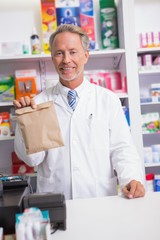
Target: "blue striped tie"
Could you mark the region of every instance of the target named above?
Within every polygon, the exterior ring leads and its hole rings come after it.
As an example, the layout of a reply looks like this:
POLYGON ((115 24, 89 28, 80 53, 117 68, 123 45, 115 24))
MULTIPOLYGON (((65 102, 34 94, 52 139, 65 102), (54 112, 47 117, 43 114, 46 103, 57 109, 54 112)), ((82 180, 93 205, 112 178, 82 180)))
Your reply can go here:
POLYGON ((76 91, 74 90, 69 90, 68 93, 68 97, 67 95, 68 99, 68 103, 69 105, 73 110, 74 112, 76 105, 76 91))

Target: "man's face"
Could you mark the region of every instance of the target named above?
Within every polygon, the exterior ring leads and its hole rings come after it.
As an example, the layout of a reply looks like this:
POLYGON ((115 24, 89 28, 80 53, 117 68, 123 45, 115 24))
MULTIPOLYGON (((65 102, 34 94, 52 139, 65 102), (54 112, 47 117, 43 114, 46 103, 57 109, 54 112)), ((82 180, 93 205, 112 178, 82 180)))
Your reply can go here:
POLYGON ((65 80, 66 81, 78 80, 83 79, 83 74, 84 66, 87 62, 88 60, 88 51, 85 52, 82 46, 81 40, 79 35, 74 33, 66 32, 62 33, 57 34, 55 38, 53 43, 52 56, 53 63, 55 66, 55 68, 60 77, 60 80, 63 84, 65 80))

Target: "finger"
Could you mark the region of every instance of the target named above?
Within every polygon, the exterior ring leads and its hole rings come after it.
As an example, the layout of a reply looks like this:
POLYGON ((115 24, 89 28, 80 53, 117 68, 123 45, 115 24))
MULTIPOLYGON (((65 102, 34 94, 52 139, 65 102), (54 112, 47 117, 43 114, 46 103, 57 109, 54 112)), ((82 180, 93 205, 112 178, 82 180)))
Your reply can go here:
POLYGON ((130 188, 129 184, 123 188, 122 191, 124 196, 128 198, 133 198, 133 197, 130 193, 130 188))
POLYGON ((26 106, 30 106, 31 104, 31 100, 29 96, 24 96, 24 98, 23 99, 26 105, 26 106))
POLYGON ((31 99, 31 103, 30 101, 31 106, 33 109, 37 108, 37 106, 34 100, 35 99, 31 99))
POLYGON ((20 102, 16 100, 13 100, 13 104, 16 109, 19 108, 23 107, 22 106, 20 102))
POLYGON ((129 190, 128 195, 129 198, 134 198, 135 196, 136 191, 137 187, 137 181, 133 181, 135 180, 131 181, 129 185, 129 189, 127 190, 129 190))
POLYGON ((21 97, 19 100, 20 103, 22 107, 24 107, 28 106, 26 100, 25 101, 26 97, 21 97))
POLYGON ((138 181, 134 195, 134 198, 143 197, 145 194, 145 189, 143 185, 139 182, 138 181))

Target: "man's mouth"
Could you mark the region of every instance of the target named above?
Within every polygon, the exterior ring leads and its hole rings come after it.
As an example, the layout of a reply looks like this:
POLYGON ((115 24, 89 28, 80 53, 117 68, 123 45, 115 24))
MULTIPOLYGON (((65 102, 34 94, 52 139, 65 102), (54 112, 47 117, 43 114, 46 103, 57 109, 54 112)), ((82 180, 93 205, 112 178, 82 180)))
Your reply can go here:
POLYGON ((72 70, 74 68, 70 67, 62 67, 61 69, 65 71, 72 70))

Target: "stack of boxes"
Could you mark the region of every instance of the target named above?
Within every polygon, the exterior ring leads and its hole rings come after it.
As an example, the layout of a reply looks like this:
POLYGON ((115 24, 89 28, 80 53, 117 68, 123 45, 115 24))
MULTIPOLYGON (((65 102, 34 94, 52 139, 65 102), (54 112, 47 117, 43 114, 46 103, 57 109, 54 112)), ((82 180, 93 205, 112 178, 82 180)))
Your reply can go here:
MULTIPOLYGON (((15 99, 19 99, 21 97, 26 96, 33 97, 38 93, 37 84, 37 77, 36 70, 34 69, 28 69, 26 70, 16 70, 15 72, 15 76, 2 76, 0 79, 0 102, 4 103, 5 104, 7 102, 11 102, 15 99)), ((11 136, 14 136, 16 121, 15 111, 14 107, 10 107, 10 112, 0 112, 0 138, 7 138, 11 136)))
POLYGON ((52 32, 56 30, 57 26, 64 24, 70 24, 80 26, 86 31, 89 37, 90 41, 90 50, 94 50, 96 48, 95 31, 94 13, 93 0, 63 0, 65 1, 57 0, 41 0, 42 22, 42 44, 43 50, 46 54, 50 52, 49 43, 49 38, 52 32))
MULTIPOLYGON (((42 20, 42 40, 43 50, 46 54, 50 52, 49 45, 49 38, 52 32, 56 30, 57 26, 64 24, 70 24, 79 26, 84 29, 87 33, 90 41, 90 50, 94 50, 98 48, 98 44, 96 40, 95 23, 95 14, 93 0, 41 0, 42 20)), ((100 0, 99 5, 100 3, 100 9, 101 15, 100 19, 102 28, 99 32, 101 35, 102 45, 101 43, 102 48, 113 49, 118 47, 118 36, 117 21, 116 6, 114 0, 106 1, 100 0)))

